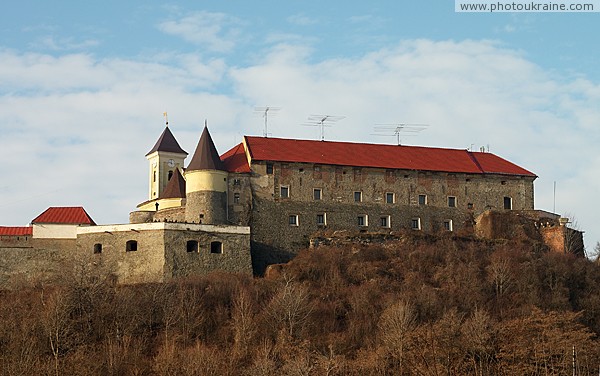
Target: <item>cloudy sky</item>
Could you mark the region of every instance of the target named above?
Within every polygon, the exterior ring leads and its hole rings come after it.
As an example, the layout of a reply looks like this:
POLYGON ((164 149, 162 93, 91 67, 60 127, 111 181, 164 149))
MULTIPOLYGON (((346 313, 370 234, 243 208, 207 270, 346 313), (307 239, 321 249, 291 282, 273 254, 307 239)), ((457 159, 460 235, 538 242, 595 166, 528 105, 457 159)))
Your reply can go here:
POLYGON ((240 141, 243 135, 263 135, 264 121, 254 108, 262 105, 282 108, 269 119, 269 133, 275 137, 319 139, 319 129, 302 125, 313 113, 346 117, 324 131, 327 140, 396 143, 394 136, 374 135, 376 124, 420 123, 430 125, 415 136, 401 135, 404 144, 479 150, 481 146, 536 173, 536 207, 572 215, 585 232, 589 251, 600 237, 597 221, 600 207, 600 90, 599 49, 600 13, 455 13, 453 1, 249 1, 106 1, 100 2, 24 0, 3 5, 0 39, 0 225, 25 225, 49 206, 84 206, 99 224, 125 222, 138 203, 147 199, 147 162, 144 157, 164 128, 163 112, 168 111, 170 127, 184 149, 193 152, 205 119, 221 154, 240 141))

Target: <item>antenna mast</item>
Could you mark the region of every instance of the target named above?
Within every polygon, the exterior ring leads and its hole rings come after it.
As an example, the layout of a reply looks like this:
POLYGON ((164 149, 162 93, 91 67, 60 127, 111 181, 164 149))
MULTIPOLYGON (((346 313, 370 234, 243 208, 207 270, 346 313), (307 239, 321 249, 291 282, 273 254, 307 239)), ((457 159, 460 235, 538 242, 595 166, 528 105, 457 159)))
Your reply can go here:
POLYGON ((303 125, 308 126, 316 126, 320 127, 320 133, 321 141, 324 141, 325 136, 324 133, 324 127, 331 127, 335 123, 345 118, 345 116, 325 115, 310 115, 307 120, 303 125))
POLYGON ((262 107, 255 107, 255 112, 259 113, 264 119, 264 126, 263 135, 265 138, 269 136, 268 127, 268 116, 270 112, 273 117, 275 115, 277 111, 281 110, 281 107, 277 107, 266 106, 262 107))
MULTIPOLYGON (((425 129, 430 125, 424 124, 400 123, 393 123, 391 124, 377 124, 374 129, 377 133, 374 135, 386 136, 390 136, 395 135, 397 139, 397 145, 401 146, 401 140, 400 135, 406 133, 419 133, 425 129)), ((416 136, 415 134, 407 135, 408 136, 416 136)))

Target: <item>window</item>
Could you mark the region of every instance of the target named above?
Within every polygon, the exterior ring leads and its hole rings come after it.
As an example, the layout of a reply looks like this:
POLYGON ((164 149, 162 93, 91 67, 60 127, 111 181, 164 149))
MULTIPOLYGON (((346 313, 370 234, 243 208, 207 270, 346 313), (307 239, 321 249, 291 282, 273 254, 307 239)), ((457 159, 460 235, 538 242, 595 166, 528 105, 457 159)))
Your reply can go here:
POLYGON ((506 185, 506 181, 502 180, 504 181, 501 181, 501 185, 506 185))
POLYGON ((126 252, 130 252, 137 251, 138 249, 138 245, 137 241, 133 240, 130 240, 126 242, 126 252))
POLYGON ((391 204, 393 204, 395 201, 395 194, 393 193, 388 192, 387 194, 386 192, 386 203, 391 204))
POLYGON ((155 169, 153 172, 153 182, 156 182, 157 173, 155 169))
POLYGON ((199 245, 198 241, 194 240, 188 240, 186 244, 186 250, 188 253, 197 252, 195 253, 199 252, 199 245))
POLYGON ((210 245, 211 253, 216 254, 222 254, 223 252, 223 246, 222 242, 217 241, 213 241, 210 245))
POLYGON ((510 197, 504 197, 504 209, 507 210, 512 210, 512 198, 510 197))
POLYGON ((354 201, 357 202, 362 202, 362 192, 359 191, 355 191, 354 194, 354 201))
POLYGON ((280 197, 283 198, 289 198, 289 186, 280 186, 280 197))
POLYGON ((366 215, 358 215, 357 218, 357 222, 358 226, 363 227, 369 226, 368 225, 368 216, 366 215))
POLYGON ((467 206, 468 209, 472 209, 474 208, 474 204, 472 203, 468 203, 467 206))
POLYGON ((322 198, 322 189, 318 188, 315 188, 313 191, 313 199, 316 200, 321 200, 322 198))
POLYGON ((391 217, 389 216, 381 216, 380 219, 380 226, 386 228, 390 228, 391 226, 391 217))
POLYGON ((415 230, 420 230, 421 228, 421 223, 420 218, 413 218, 411 221, 411 228, 415 230))
POLYGON ((427 195, 421 194, 418 197, 418 202, 419 206, 423 206, 427 205, 427 195))
POLYGON ((456 207, 456 197, 452 196, 448 196, 448 207, 456 207))
POLYGON ((266 166, 266 174, 273 174, 274 168, 273 169, 273 164, 271 163, 267 163, 266 166))
POLYGON ((290 215, 288 221, 289 225, 292 226, 298 226, 298 215, 290 215))
POLYGON ((94 243, 93 252, 94 254, 98 254, 102 253, 102 244, 98 243, 96 243, 95 245, 94 243))
POLYGON ((233 181, 233 185, 236 186, 242 185, 241 184, 241 183, 240 179, 236 178, 233 181))
POLYGON ((447 220, 443 222, 444 228, 444 230, 449 231, 453 231, 453 224, 452 220, 447 220))
POLYGON ((313 178, 316 179, 322 179, 322 171, 321 166, 314 166, 313 171, 313 178))
POLYGON ((240 201, 240 193, 234 193, 233 203, 238 204, 240 201))
POLYGON ((169 170, 168 173, 168 180, 170 181, 173 175, 173 171, 171 170, 169 170))
POLYGON ((320 214, 317 214, 316 219, 316 221, 317 225, 321 226, 325 226, 326 224, 326 214, 324 213, 320 214))

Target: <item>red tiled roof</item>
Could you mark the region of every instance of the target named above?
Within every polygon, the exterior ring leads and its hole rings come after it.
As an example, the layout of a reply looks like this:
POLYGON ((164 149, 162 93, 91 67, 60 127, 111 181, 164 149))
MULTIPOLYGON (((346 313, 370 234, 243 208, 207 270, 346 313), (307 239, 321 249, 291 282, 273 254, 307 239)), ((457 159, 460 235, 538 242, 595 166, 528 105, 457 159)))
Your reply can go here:
POLYGON ((288 162, 299 162, 348 166, 381 168, 480 174, 486 173, 529 176, 536 177, 533 173, 491 153, 470 152, 466 150, 438 148, 341 142, 284 139, 246 136, 245 140, 252 160, 288 162))
POLYGON ((220 157, 224 164, 225 168, 228 172, 247 173, 251 171, 248 162, 243 144, 244 143, 240 143, 225 153, 220 157))
POLYGON ((32 223, 72 224, 82 224, 95 225, 95 223, 87 213, 83 207, 50 207, 31 222, 32 223))
POLYGON ((0 226, 0 235, 11 236, 31 236, 32 234, 32 227, 8 227, 0 226))

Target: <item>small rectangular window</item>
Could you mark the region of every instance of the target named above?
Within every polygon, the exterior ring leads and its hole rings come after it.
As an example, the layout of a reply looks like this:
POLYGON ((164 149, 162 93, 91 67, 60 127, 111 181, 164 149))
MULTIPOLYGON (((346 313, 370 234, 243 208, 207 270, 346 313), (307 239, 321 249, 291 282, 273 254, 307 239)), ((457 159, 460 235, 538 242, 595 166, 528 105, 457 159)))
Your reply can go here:
POLYGON ((267 163, 266 166, 266 174, 273 174, 274 168, 272 163, 267 163))
POLYGON ((96 243, 95 245, 94 243, 93 252, 94 254, 98 254, 102 253, 102 244, 98 243, 96 243))
POLYGON ((391 204, 393 204, 395 201, 395 194, 393 193, 388 192, 387 194, 386 192, 386 203, 391 204))
POLYGON ((359 191, 355 191, 354 194, 354 201, 357 202, 362 202, 362 192, 359 191))
POLYGON ((423 206, 427 205, 427 195, 421 194, 418 197, 418 202, 419 206, 423 206))
POLYGON ((504 197, 504 209, 507 210, 512 210, 512 198, 510 197, 504 197))
POLYGON ((448 207, 456 207, 456 197, 452 196, 448 196, 448 207))
POLYGON ((211 241, 211 253, 216 254, 222 254, 223 252, 223 246, 222 242, 217 241, 213 241, 212 243, 211 241))
POLYGON ((380 226, 386 228, 390 228, 391 224, 391 217, 389 216, 381 216, 380 219, 380 226))
POLYGON ((357 218, 357 222, 358 226, 363 227, 369 226, 368 225, 368 216, 366 215, 358 215, 357 218))
POLYGON ((420 230, 421 228, 421 223, 420 218, 413 218, 411 221, 411 228, 415 230, 420 230))
POLYGON ((322 190, 320 188, 317 188, 313 189, 313 199, 316 200, 321 200, 322 198, 322 190))
POLYGON ((322 226, 326 225, 326 214, 324 213, 320 214, 317 214, 316 219, 316 221, 317 225, 322 226))
POLYGON ((233 184, 234 186, 238 186, 242 184, 241 183, 240 179, 237 178, 233 180, 233 184))
POLYGON ((298 215, 290 215, 288 221, 289 225, 292 226, 298 226, 298 215))
POLYGON ((234 198, 233 200, 235 204, 238 204, 240 201, 240 193, 234 193, 234 198))
POLYGON ((289 198, 289 186, 280 186, 280 198, 289 198))
POLYGON ((467 206, 468 209, 472 209, 474 208, 474 204, 472 203, 468 203, 467 206))
POLYGON ((138 249, 138 245, 137 241, 133 240, 130 240, 126 242, 126 252, 130 252, 137 251, 138 249))
POLYGON ((186 244, 186 251, 189 253, 195 252, 195 253, 199 252, 199 245, 198 241, 194 240, 188 240, 186 244))
POLYGON ((445 221, 444 222, 444 229, 447 231, 453 231, 453 225, 452 220, 447 220, 445 221))

